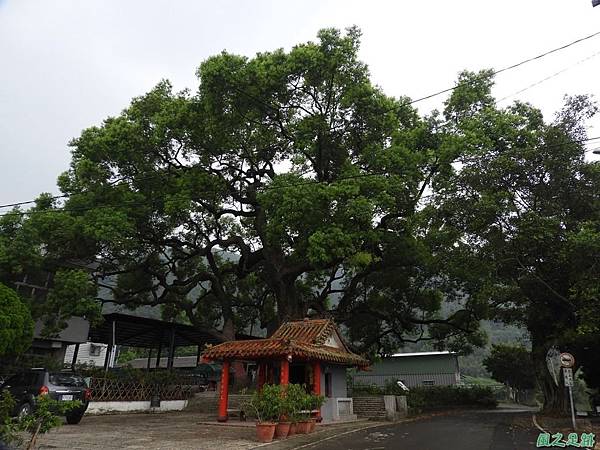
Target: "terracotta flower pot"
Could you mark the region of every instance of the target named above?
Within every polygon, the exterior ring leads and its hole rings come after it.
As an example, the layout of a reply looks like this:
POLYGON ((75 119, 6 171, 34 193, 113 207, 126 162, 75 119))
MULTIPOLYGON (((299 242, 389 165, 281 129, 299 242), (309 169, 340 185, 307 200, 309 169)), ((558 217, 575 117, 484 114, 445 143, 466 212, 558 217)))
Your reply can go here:
POLYGON ((289 431, 291 426, 291 422, 280 422, 276 425, 275 432, 275 438, 285 438, 289 435, 289 431))
POLYGON ((310 421, 310 425, 309 432, 311 433, 315 430, 316 426, 316 419, 312 418, 310 421))
POLYGON ((298 423, 292 423, 291 422, 290 427, 288 434, 288 437, 296 434, 297 424, 298 423))
POLYGON ((306 434, 310 432, 310 422, 309 420, 305 420, 297 423, 296 433, 299 434, 306 434))
POLYGON ((275 433, 276 423, 263 422, 265 423, 257 423, 256 426, 257 438, 259 442, 264 443, 272 442, 275 433))

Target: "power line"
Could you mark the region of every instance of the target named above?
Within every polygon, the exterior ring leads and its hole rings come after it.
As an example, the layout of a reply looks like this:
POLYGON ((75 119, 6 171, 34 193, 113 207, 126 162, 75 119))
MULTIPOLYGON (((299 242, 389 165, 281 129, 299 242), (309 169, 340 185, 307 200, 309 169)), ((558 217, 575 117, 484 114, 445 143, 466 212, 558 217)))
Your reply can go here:
POLYGON ((600 52, 596 52, 591 55, 585 58, 580 60, 575 63, 536 82, 528 86, 502 98, 497 101, 500 102, 517 95, 522 93, 547 81, 575 67, 582 64, 599 55, 600 55, 600 52))
MULTIPOLYGON (((551 54, 558 52, 597 36, 600 35, 600 31, 594 33, 553 49, 511 65, 505 67, 492 72, 493 76, 516 68, 517 68, 526 64, 540 59, 551 54)), ((405 103, 406 104, 412 104, 435 97, 442 94, 456 90, 460 85, 457 85, 452 87, 418 98, 405 103)))
MULTIPOLYGON (((561 46, 524 60, 492 72, 493 75, 517 68, 528 63, 568 48, 572 46, 600 35, 600 30, 587 36, 580 38, 561 46)), ((406 102, 400 106, 412 104, 449 92, 456 90, 460 85, 458 85, 406 102)), ((569 67, 546 78, 522 90, 501 99, 499 101, 518 94, 539 84, 569 69, 569 67)), ((0 205, 0 209, 4 208, 20 206, 36 203, 36 200, 28 200, 30 201, 19 202, 8 204, 0 205)), ((50 197, 48 198, 52 200, 67 198, 74 194, 64 194, 50 197)), ((595 56, 597 56, 600 52, 597 52, 589 57, 576 63, 575 65, 580 64, 595 56)), ((271 105, 260 101, 263 105, 273 109, 279 109, 271 105)), ((251 96, 235 86, 232 86, 245 95, 251 96)))

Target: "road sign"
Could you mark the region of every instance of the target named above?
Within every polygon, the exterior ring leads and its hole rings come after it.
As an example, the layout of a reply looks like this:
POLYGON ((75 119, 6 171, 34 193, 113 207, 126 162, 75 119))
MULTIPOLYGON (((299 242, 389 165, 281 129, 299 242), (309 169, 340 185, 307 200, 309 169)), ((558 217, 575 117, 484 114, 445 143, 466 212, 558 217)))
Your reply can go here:
POLYGON ((564 382, 565 386, 570 387, 574 386, 573 377, 573 373, 571 368, 563 368, 564 382))
POLYGON ((571 368, 573 367, 575 363, 575 359, 573 355, 569 353, 561 353, 560 356, 560 362, 562 367, 565 368, 571 368))

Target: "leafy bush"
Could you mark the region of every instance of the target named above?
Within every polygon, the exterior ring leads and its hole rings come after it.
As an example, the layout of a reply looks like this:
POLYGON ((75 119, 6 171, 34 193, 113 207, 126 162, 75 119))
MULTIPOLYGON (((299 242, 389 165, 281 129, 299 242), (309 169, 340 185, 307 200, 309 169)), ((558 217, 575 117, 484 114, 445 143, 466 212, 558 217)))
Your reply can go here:
POLYGON ((24 431, 30 433, 31 437, 27 449, 34 448, 39 435, 46 433, 52 429, 61 426, 63 422, 60 416, 82 407, 81 401, 58 401, 50 399, 48 396, 37 396, 35 407, 30 415, 18 418, 11 417, 13 411, 16 403, 10 392, 3 391, 0 400, 0 444, 5 444, 9 445, 14 444, 19 446, 23 443, 21 438, 18 433, 24 431))
POLYGON ((369 385, 360 383, 357 383, 352 385, 352 391, 353 395, 384 395, 385 393, 384 388, 374 384, 369 385))
POLYGON ((254 392, 251 399, 247 404, 255 414, 259 423, 272 422, 278 422, 281 414, 282 414, 282 391, 279 385, 264 384, 261 390, 254 392))
POLYGON ((266 384, 259 390, 254 392, 251 399, 246 405, 259 422, 277 422, 283 418, 295 423, 309 418, 312 410, 320 408, 324 404, 325 400, 324 396, 307 393, 306 386, 298 384, 289 384, 284 386, 278 385, 270 385, 266 384))
POLYGON ((284 403, 286 406, 286 412, 290 420, 295 423, 303 419, 305 415, 300 412, 306 409, 307 399, 308 395, 304 386, 299 384, 288 384, 285 390, 285 396, 284 403))
POLYGON ((488 387, 482 386, 474 387, 435 386, 431 387, 425 387, 411 388, 407 396, 408 407, 414 412, 430 409, 454 407, 497 407, 497 402, 493 390, 488 387))
POLYGON ((17 435, 18 427, 18 423, 16 419, 11 417, 11 416, 16 404, 14 399, 10 393, 5 390, 0 398, 0 448, 2 444, 8 445, 14 443, 21 443, 17 435))

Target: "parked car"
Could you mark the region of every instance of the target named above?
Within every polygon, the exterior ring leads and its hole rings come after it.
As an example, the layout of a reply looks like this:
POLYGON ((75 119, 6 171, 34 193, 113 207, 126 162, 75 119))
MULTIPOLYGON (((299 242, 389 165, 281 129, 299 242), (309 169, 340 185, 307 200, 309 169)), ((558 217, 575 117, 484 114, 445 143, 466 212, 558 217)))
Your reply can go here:
POLYGON ((77 400, 83 403, 81 407, 71 411, 65 416, 68 424, 79 424, 88 406, 91 396, 91 392, 82 377, 72 372, 55 372, 41 368, 37 368, 22 371, 8 378, 0 387, 0 391, 8 391, 15 398, 16 404, 14 416, 22 416, 30 414, 35 407, 37 397, 41 395, 47 395, 51 398, 58 401, 68 401, 77 400))

